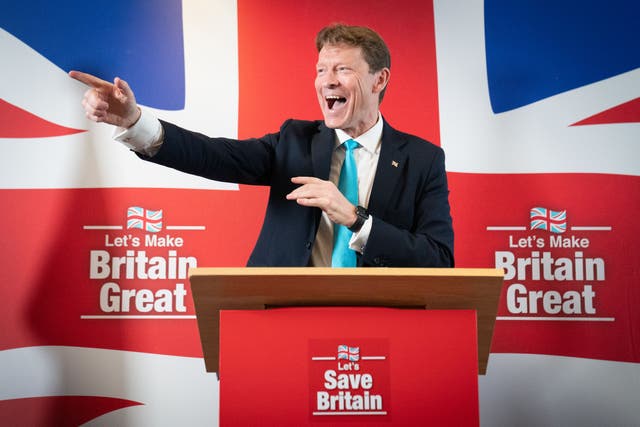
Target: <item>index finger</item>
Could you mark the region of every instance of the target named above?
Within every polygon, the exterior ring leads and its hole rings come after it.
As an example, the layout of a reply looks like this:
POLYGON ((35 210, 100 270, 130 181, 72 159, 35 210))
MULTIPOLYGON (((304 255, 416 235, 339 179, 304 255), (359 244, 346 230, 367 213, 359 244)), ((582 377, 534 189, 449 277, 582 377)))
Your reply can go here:
POLYGON ((73 70, 68 73, 70 77, 85 84, 94 88, 99 88, 111 85, 111 83, 90 74, 73 70))
POLYGON ((296 177, 292 177, 290 181, 296 184, 306 184, 314 182, 321 181, 319 178, 306 176, 300 176, 296 177))

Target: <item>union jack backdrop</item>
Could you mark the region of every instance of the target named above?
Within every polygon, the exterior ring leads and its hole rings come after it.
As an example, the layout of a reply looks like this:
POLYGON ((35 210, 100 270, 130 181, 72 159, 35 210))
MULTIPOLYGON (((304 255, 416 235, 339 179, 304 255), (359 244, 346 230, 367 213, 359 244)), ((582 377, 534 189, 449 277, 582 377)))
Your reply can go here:
MULTIPOLYGON (((110 425, 133 426, 217 425, 216 376, 205 372, 186 270, 188 266, 244 266, 256 239, 268 195, 267 189, 207 180, 141 161, 125 147, 112 141, 113 128, 87 121, 79 103, 86 88, 66 75, 71 68, 88 72, 110 81, 117 76, 129 82, 141 106, 164 119, 205 134, 235 138, 255 137, 276 131, 287 118, 318 119, 320 115, 313 87, 316 60, 315 33, 332 21, 371 26, 383 36, 392 52, 391 80, 381 110, 385 120, 398 129, 421 136, 445 149, 454 229, 456 267, 494 267, 499 259, 517 273, 505 285, 498 310, 488 374, 479 379, 482 424, 494 426, 584 425, 640 425, 637 399, 640 380, 640 263, 636 255, 640 201, 640 51, 637 39, 640 3, 631 0, 538 2, 486 1, 370 1, 248 0, 127 2, 122 0, 99 2, 27 0, 0 5, 0 50, 3 56, 0 83, 0 232, 1 236, 0 323, 7 325, 0 336, 0 425, 110 425), (602 266, 595 276, 583 270, 590 265, 602 266)), ((345 348, 346 361, 359 358, 359 349, 345 348)))

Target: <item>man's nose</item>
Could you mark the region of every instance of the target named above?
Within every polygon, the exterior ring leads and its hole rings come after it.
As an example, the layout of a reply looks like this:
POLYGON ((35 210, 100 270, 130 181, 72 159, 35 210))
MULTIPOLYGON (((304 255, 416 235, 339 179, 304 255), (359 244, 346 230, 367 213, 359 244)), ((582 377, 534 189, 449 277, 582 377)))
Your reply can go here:
POLYGON ((337 75, 334 71, 330 71, 324 74, 323 78, 322 83, 324 87, 331 88, 335 87, 339 85, 339 80, 337 79, 337 75))

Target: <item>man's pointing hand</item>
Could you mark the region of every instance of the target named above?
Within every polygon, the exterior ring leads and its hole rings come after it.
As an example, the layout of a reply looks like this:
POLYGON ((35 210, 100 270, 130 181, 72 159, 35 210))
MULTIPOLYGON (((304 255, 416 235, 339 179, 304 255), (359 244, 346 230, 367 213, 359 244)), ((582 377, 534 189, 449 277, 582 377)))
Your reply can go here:
POLYGON ((70 71, 69 76, 81 82, 90 87, 85 93, 82 103, 86 113, 87 118, 96 122, 102 122, 125 128, 128 128, 135 124, 139 118, 141 113, 137 105, 133 91, 130 88, 126 81, 116 77, 113 84, 95 76, 77 71, 70 71))

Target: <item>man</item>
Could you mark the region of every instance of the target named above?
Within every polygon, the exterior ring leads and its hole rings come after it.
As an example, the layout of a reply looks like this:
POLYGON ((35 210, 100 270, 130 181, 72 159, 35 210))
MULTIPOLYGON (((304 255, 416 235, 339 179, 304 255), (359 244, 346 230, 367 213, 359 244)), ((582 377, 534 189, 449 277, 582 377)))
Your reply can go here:
POLYGON ((390 57, 387 46, 377 33, 367 28, 337 24, 322 29, 317 36, 318 59, 315 86, 324 121, 287 120, 278 132, 256 139, 238 141, 225 138, 210 138, 159 120, 138 108, 133 92, 123 80, 116 78, 113 84, 83 73, 72 71, 70 76, 90 86, 83 100, 87 117, 98 122, 105 122, 121 128, 116 138, 135 151, 142 159, 215 180, 269 186, 270 192, 264 223, 257 242, 248 262, 249 266, 378 266, 453 267, 453 237, 443 151, 427 141, 395 130, 382 119, 379 109, 390 75, 390 57))

